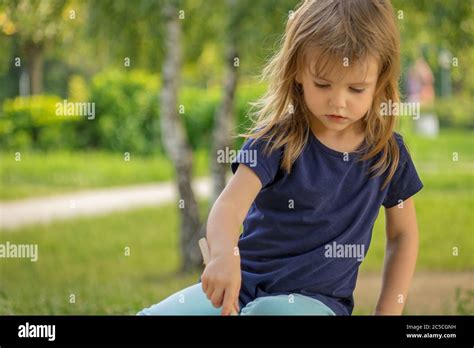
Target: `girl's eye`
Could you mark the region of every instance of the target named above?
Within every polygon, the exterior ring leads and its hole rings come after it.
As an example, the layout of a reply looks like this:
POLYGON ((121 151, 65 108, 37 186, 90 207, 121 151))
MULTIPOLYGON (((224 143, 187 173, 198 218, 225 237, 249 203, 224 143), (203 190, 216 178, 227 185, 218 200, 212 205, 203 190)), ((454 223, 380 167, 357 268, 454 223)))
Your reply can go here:
POLYGON ((326 88, 330 86, 329 84, 320 84, 316 82, 314 82, 315 86, 319 88, 326 88))
POLYGON ((364 89, 359 89, 351 87, 350 86, 351 91, 353 91, 355 93, 360 93, 364 92, 364 89))
MULTIPOLYGON (((350 90, 354 93, 360 93, 364 92, 365 89, 364 88, 360 89, 358 88, 350 87, 350 90)), ((322 84, 315 82, 314 81, 314 85, 319 88, 327 88, 331 86, 328 84, 322 84)))

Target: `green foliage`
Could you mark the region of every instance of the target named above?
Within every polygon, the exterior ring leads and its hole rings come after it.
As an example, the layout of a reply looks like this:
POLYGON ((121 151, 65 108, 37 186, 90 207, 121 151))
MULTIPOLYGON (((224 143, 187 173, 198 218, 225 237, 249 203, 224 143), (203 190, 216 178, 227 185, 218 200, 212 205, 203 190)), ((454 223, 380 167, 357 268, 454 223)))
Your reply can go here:
MULTIPOLYGON (((56 117, 56 104, 64 102, 55 96, 47 96, 19 97, 12 100, 6 100, 4 104, 4 117, 0 119, 0 131, 5 148, 15 150, 20 144, 45 150, 64 148, 84 149, 91 148, 140 154, 163 153, 160 126, 160 93, 158 76, 137 70, 128 71, 106 70, 94 76, 89 88, 80 76, 73 75, 69 83, 69 94, 67 102, 89 102, 95 104, 95 116, 92 120, 85 117, 56 117), (66 127, 62 124, 67 120, 76 120, 73 125, 66 127)), ((209 149, 211 145, 215 114, 221 102, 221 91, 217 88, 205 89, 186 86, 179 91, 178 114, 183 121, 192 149, 209 149)), ((235 133, 243 131, 250 123, 246 117, 250 107, 249 102, 254 101, 264 93, 264 85, 258 83, 240 85, 235 98, 235 133)), ((242 143, 238 140, 237 146, 242 143)))
POLYGON ((122 72, 109 70, 97 74, 92 81, 90 91, 90 101, 95 103, 96 119, 82 125, 81 129, 82 139, 81 147, 95 147, 124 152, 150 153, 160 151, 161 147, 160 142, 158 107, 158 76, 139 71, 122 72))
POLYGON ((259 82, 249 82, 240 85, 237 91, 236 97, 236 101, 235 105, 238 116, 238 125, 239 131, 243 131, 247 129, 251 124, 250 119, 248 118, 251 107, 250 103, 255 102, 265 93, 267 88, 266 84, 259 82))
POLYGON ((161 11, 163 4, 170 0, 141 0, 137 2, 133 2, 126 0, 107 0, 95 1, 87 1, 84 10, 87 20, 84 24, 85 32, 82 40, 95 43, 94 54, 98 54, 103 58, 100 63, 101 69, 117 64, 117 57, 121 57, 119 64, 123 66, 123 57, 130 57, 131 65, 135 68, 146 69, 151 72, 160 72, 163 54, 163 23, 161 11))
POLYGON ((423 55, 433 71, 436 80, 437 92, 439 92, 440 68, 439 56, 442 49, 447 49, 452 57, 458 59, 458 65, 451 67, 450 73, 453 84, 453 92, 456 94, 462 91, 467 91, 474 94, 474 67, 471 63, 474 56, 472 28, 474 24, 474 19, 472 15, 471 2, 460 0, 445 1, 441 0, 422 0, 418 1, 392 0, 401 36, 401 54, 404 65, 404 73, 408 69, 408 65, 423 55))
POLYGON ((25 97, 18 97, 11 100, 6 100, 3 106, 3 109, 6 116, 13 118, 14 123, 21 127, 22 126, 35 126, 39 127, 62 122, 62 119, 56 115, 56 109, 57 103, 63 102, 57 96, 41 95, 35 95, 37 96, 25 97))
POLYGON ((456 315, 472 315, 474 312, 474 290, 470 289, 464 289, 457 287, 455 291, 456 315))
POLYGON ((220 101, 220 94, 218 89, 212 89, 184 88, 180 93, 178 111, 180 113, 180 106, 184 108, 184 113, 180 114, 183 118, 190 144, 193 149, 202 148, 210 148, 211 144, 215 113, 220 101))
POLYGON ((448 127, 465 128, 474 129, 474 117, 472 113, 472 98, 468 95, 462 95, 448 98, 437 99, 434 105, 434 111, 439 119, 441 127, 448 127))
MULTIPOLYGON (((219 90, 215 88, 211 89, 183 88, 180 95, 181 104, 185 107, 184 120, 187 132, 191 145, 195 149, 202 148, 209 149, 212 144, 212 132, 214 125, 215 114, 221 103, 221 95, 219 90)), ((251 108, 250 103, 255 101, 265 92, 265 85, 258 83, 242 83, 236 92, 234 105, 235 121, 235 125, 232 132, 235 136, 239 133, 247 130, 251 123, 247 116, 251 108)), ((237 138, 232 143, 239 148, 243 141, 243 138, 237 138)))
POLYGON ((30 44, 41 45, 45 43, 56 39, 64 30, 67 26, 62 16, 67 16, 64 12, 67 4, 67 0, 45 0, 40 2, 33 0, 5 0, 5 10, 6 18, 12 21, 14 28, 12 31, 20 36, 21 41, 30 44))
POLYGON ((70 147, 70 140, 73 128, 72 124, 77 118, 57 114, 57 106, 63 102, 59 97, 46 95, 37 95, 28 97, 17 97, 13 99, 7 99, 3 104, 3 112, 0 116, 0 143, 3 147, 15 150, 26 149, 33 146, 37 149, 43 150, 52 148, 55 146, 70 147))
MULTIPOLYGON (((148 153, 158 151, 163 152, 159 118, 160 102, 157 76, 138 72, 125 73, 116 71, 108 71, 98 74, 93 80, 90 95, 90 100, 96 103, 97 122, 92 122, 90 126, 81 133, 83 138, 88 140, 85 146, 96 144, 100 148, 123 151, 135 151, 141 153, 148 153)), ((215 114, 221 102, 221 91, 217 88, 206 89, 191 87, 184 87, 179 91, 178 114, 183 120, 185 128, 192 149, 208 149, 211 145, 215 114)), ((236 130, 244 124, 249 124, 245 117, 249 110, 249 101, 255 101, 263 92, 263 85, 241 85, 237 91, 235 107, 236 117, 236 130)))

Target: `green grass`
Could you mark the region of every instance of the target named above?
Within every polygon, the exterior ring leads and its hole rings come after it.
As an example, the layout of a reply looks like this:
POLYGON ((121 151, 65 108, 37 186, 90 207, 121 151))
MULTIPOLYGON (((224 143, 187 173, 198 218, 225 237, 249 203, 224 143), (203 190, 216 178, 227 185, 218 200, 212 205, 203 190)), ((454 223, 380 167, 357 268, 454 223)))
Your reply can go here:
POLYGON ((460 167, 468 163, 474 164, 474 132, 465 130, 446 129, 442 129, 438 137, 434 138, 421 137, 409 132, 403 134, 405 141, 415 161, 420 161, 424 164, 430 163, 440 170, 442 165, 452 163, 460 167), (458 162, 453 161, 453 153, 458 152, 458 162))
MULTIPOLYGON (((21 152, 21 161, 15 161, 15 153, 0 152, 0 200, 10 200, 29 197, 55 194, 86 189, 129 185, 152 182, 173 180, 174 169, 170 160, 163 155, 159 155, 147 157, 131 156, 129 161, 125 161, 123 154, 103 152, 52 152, 48 153, 28 152, 21 152)), ((194 156, 194 175, 199 176, 207 175, 209 164, 207 151, 197 151, 194 156)))
MULTIPOLYGON (((32 262, 28 259, 3 258, 0 263, 0 314, 134 314, 139 310, 156 302, 176 291, 197 282, 200 274, 176 275, 179 263, 178 246, 178 222, 177 207, 173 205, 154 209, 143 209, 93 218, 83 218, 71 221, 34 226, 10 233, 1 233, 0 243, 31 244, 38 244, 38 262, 32 262), (71 293, 75 295, 75 303, 69 303, 71 293), (130 256, 125 255, 125 247, 130 248, 130 256)), ((206 209, 202 204, 202 211, 206 209)))
MULTIPOLYGON (((421 191, 415 198, 420 240, 417 269, 427 271, 465 271, 474 269, 474 241, 472 234, 474 223, 474 217, 472 213, 474 205, 474 199, 472 193, 460 192, 439 192, 426 190, 426 192, 421 191), (459 252, 457 256, 452 253, 455 246, 459 252)), ((374 271, 381 271, 383 266, 383 260, 385 252, 385 216, 382 208, 374 228, 372 240, 368 255, 362 264, 361 270, 374 271)))

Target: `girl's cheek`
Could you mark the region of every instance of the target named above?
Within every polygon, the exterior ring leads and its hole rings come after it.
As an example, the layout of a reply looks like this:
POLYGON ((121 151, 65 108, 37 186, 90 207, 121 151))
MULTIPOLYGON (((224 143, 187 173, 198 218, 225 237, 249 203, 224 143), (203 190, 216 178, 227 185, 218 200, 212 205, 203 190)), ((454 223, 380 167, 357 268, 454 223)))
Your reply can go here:
POLYGON ((327 97, 325 94, 318 91, 312 91, 309 93, 305 93, 305 97, 307 102, 310 104, 320 105, 325 103, 327 98, 327 97))
POLYGON ((362 99, 358 99, 360 100, 355 104, 356 109, 357 109, 356 113, 360 115, 365 115, 365 114, 368 110, 370 107, 372 103, 372 98, 369 96, 362 99))
POLYGON ((359 105, 363 108, 366 106, 370 105, 372 102, 372 98, 370 94, 366 92, 364 92, 355 97, 353 100, 359 105))

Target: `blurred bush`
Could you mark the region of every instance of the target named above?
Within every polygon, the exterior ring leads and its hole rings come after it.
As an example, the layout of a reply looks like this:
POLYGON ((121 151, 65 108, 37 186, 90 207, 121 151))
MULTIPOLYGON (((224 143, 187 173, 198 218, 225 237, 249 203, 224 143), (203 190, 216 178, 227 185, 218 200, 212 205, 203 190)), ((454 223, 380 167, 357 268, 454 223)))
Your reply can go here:
MULTIPOLYGON (((221 90, 218 88, 207 89, 193 88, 183 88, 180 93, 180 106, 184 106, 184 111, 183 115, 187 133, 193 149, 202 148, 210 149, 212 143, 212 136, 215 114, 220 106, 221 100, 221 90)), ((258 99, 264 92, 264 86, 261 84, 247 84, 241 83, 238 88, 235 97, 234 110, 236 119, 234 128, 231 133, 235 134, 245 131, 250 124, 250 120, 247 117, 250 107, 249 103, 258 99)), ((232 142, 239 148, 244 139, 239 139, 232 142)))
MULTIPOLYGON (((236 110, 237 116, 236 133, 247 132, 252 125, 251 118, 249 117, 249 113, 251 110, 251 105, 248 103, 255 102, 265 93, 266 89, 266 85, 262 83, 254 83, 250 84, 243 84, 238 87, 236 99, 236 110)), ((238 138, 237 143, 237 147, 241 148, 240 147, 244 140, 243 138, 238 138)))
POLYGON ((449 98, 440 98, 435 101, 434 108, 434 113, 438 116, 441 127, 458 128, 465 128, 474 129, 474 116, 472 113, 472 102, 470 96, 457 95, 449 98))
POLYGON ((44 95, 35 95, 26 97, 17 97, 13 99, 6 99, 3 104, 3 111, 0 117, 0 145, 4 148, 8 148, 14 150, 33 148, 41 150, 47 150, 55 147, 68 148, 74 147, 70 137, 74 135, 74 121, 78 119, 74 117, 64 117, 58 116, 56 112, 58 103, 62 103, 62 101, 58 96, 44 95))
POLYGON ((193 149, 202 148, 209 148, 211 145, 215 113, 219 105, 220 97, 220 91, 217 89, 183 88, 180 92, 178 109, 179 115, 183 117, 186 130, 190 144, 193 149))
POLYGON ((96 119, 88 122, 82 122, 78 131, 82 134, 81 148, 88 147, 93 147, 113 150, 122 152, 149 153, 161 151, 161 147, 159 127, 158 106, 158 95, 159 87, 158 76, 140 71, 121 72, 113 70, 98 73, 92 80, 89 95, 90 101, 95 103, 96 119))
MULTIPOLYGON (((82 77, 74 75, 70 78, 67 102, 94 103, 95 116, 92 120, 87 117, 57 117, 56 112, 56 104, 65 102, 57 96, 40 95, 29 97, 20 97, 6 100, 3 105, 3 113, 0 117, 0 144, 7 149, 32 148, 41 150, 62 149, 82 149, 93 148, 124 152, 133 152, 139 154, 164 153, 161 137, 159 108, 159 76, 135 70, 124 72, 108 70, 95 75, 89 85, 82 77)), ((215 113, 221 102, 221 89, 215 88, 182 87, 179 94, 178 113, 183 119, 190 144, 193 149, 207 149, 211 147, 215 113)), ((233 133, 243 132, 250 124, 247 115, 250 107, 249 102, 254 101, 265 92, 262 84, 242 84, 238 88, 235 103, 236 120, 233 133)), ((236 146, 240 146, 242 139, 235 141, 236 146)))

